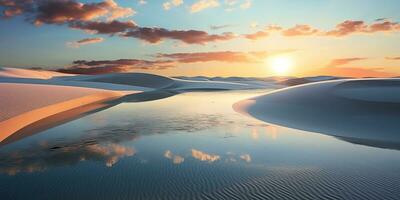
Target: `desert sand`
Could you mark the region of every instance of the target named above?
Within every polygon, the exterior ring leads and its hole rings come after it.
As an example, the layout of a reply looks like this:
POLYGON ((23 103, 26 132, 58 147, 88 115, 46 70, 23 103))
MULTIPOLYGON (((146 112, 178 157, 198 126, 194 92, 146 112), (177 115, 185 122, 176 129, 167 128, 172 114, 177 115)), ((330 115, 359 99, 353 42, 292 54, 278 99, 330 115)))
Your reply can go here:
POLYGON ((83 106, 91 104, 98 103, 118 98, 126 94, 122 92, 108 91, 104 90, 63 86, 40 85, 36 84, 26 84, 4 83, 0 83, 0 128, 0 142, 15 132, 32 123, 53 115, 83 106))
POLYGON ((0 67, 0 78, 2 77, 6 77, 11 78, 9 77, 16 78, 28 78, 45 79, 49 79, 55 77, 66 76, 70 76, 72 75, 57 72, 42 70, 18 69, 20 68, 6 68, 0 67))
POLYGON ((373 146, 396 148, 400 147, 400 123, 398 123, 398 113, 400 113, 400 79, 358 79, 356 80, 339 80, 307 84, 278 90, 265 95, 238 102, 233 106, 235 110, 241 113, 247 114, 266 122, 283 126, 335 136, 354 143, 363 143, 373 146))

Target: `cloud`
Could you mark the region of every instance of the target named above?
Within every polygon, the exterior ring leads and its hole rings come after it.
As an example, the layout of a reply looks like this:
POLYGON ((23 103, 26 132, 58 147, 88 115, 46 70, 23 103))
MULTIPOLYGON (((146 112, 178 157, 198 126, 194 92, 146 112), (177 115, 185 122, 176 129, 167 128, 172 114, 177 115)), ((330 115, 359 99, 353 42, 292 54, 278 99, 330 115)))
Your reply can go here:
POLYGON ((209 154, 195 149, 193 149, 191 150, 192 154, 192 157, 198 160, 202 161, 206 161, 210 163, 216 161, 220 159, 220 156, 218 155, 209 154))
POLYGON ((148 27, 141 27, 137 26, 135 22, 131 21, 122 22, 115 20, 114 21, 104 22, 99 21, 77 22, 73 22, 68 25, 72 28, 83 30, 92 33, 101 34, 118 35, 122 37, 129 37, 138 39, 154 44, 158 43, 166 39, 178 40, 184 43, 189 44, 200 44, 202 45, 210 42, 225 41, 230 40, 236 38, 236 35, 230 32, 219 34, 210 34, 204 31, 194 30, 169 30, 164 28, 148 27))
POLYGON ((184 162, 184 157, 181 157, 183 156, 173 154, 172 151, 168 150, 167 149, 164 153, 164 157, 170 160, 172 160, 173 164, 180 164, 184 162))
POLYGON ((3 11, 2 16, 4 18, 8 18, 19 15, 23 14, 25 10, 30 9, 32 2, 32 0, 0 0, 0 7, 3 7, 3 11))
POLYGON ((232 63, 256 63, 263 62, 268 55, 267 51, 251 52, 241 52, 223 51, 218 52, 207 52, 185 53, 163 54, 157 54, 157 58, 171 59, 177 62, 182 63, 210 62, 213 61, 232 63))
POLYGON ((292 28, 284 29, 281 27, 276 25, 272 25, 262 30, 254 33, 246 34, 241 35, 248 39, 252 40, 256 40, 264 38, 268 36, 270 32, 275 31, 279 31, 282 35, 287 37, 300 36, 325 36, 342 37, 355 34, 371 34, 380 32, 384 32, 388 33, 393 32, 400 32, 400 23, 390 21, 385 18, 380 19, 371 24, 367 24, 366 22, 362 21, 347 20, 336 25, 334 29, 328 31, 320 30, 309 25, 305 24, 293 26, 292 28))
POLYGON ((249 9, 252 5, 252 1, 250 0, 244 0, 244 4, 243 2, 240 6, 240 8, 245 9, 249 9))
POLYGON ((393 77, 398 76, 398 74, 382 71, 383 69, 384 71, 384 67, 369 68, 355 67, 327 67, 320 69, 313 72, 313 74, 327 75, 331 76, 352 77, 358 78, 367 77, 393 77))
POLYGON ((237 52, 227 51, 186 53, 159 54, 155 55, 154 54, 155 60, 126 59, 110 60, 95 60, 91 61, 81 60, 74 61, 71 66, 55 70, 59 72, 75 74, 104 74, 109 73, 130 72, 136 70, 162 70, 175 67, 179 64, 207 62, 245 63, 262 63, 268 56, 291 52, 295 50, 289 49, 287 50, 282 50, 271 52, 262 51, 248 52, 237 52))
POLYGON ((27 19, 36 25, 47 24, 63 24, 75 21, 90 21, 102 17, 107 18, 108 21, 133 15, 136 12, 131 8, 120 7, 114 0, 107 0, 96 3, 83 3, 72 0, 18 0, 14 1, 6 0, 1 0, 0 6, 5 7, 3 14, 6 17, 11 17, 24 14, 27 19))
POLYGON ((229 32, 220 34, 209 34, 205 31, 191 30, 170 30, 162 28, 157 28, 139 27, 123 34, 123 36, 127 37, 131 37, 143 40, 150 43, 158 43, 165 39, 169 39, 178 40, 183 42, 187 44, 205 44, 209 42, 222 41, 230 40, 236 37, 234 34, 229 32))
POLYGON ((137 27, 136 23, 133 21, 128 21, 124 22, 113 20, 114 21, 102 22, 98 21, 80 22, 76 22, 70 23, 69 27, 76 29, 80 29, 91 33, 102 34, 112 34, 110 35, 126 32, 126 31, 137 27))
POLYGON ((4 173, 11 176, 24 172, 25 173, 31 173, 44 171, 50 168, 75 165, 81 162, 90 161, 103 162, 107 167, 111 167, 124 157, 130 157, 136 155, 136 150, 132 147, 123 146, 115 143, 93 144, 93 141, 73 141, 65 144, 55 141, 51 147, 48 142, 35 146, 29 147, 25 149, 13 151, 12 153, 8 154, 2 153, 0 160, 3 163, 9 163, 9 165, 0 165, 0 173, 4 173))
POLYGON ((173 61, 153 61, 134 59, 119 59, 117 60, 108 60, 92 61, 88 61, 82 60, 74 61, 72 66, 56 70, 56 71, 64 73, 79 74, 103 74, 112 73, 129 72, 135 70, 161 70, 169 68, 175 67, 173 61))
POLYGON ((240 159, 244 160, 244 161, 249 163, 250 161, 251 163, 251 159, 252 160, 250 155, 248 154, 242 154, 244 155, 240 155, 240 159))
POLYGON ((138 3, 141 5, 147 4, 147 1, 145 0, 138 0, 138 3))
POLYGON ((333 36, 340 37, 349 35, 354 34, 366 33, 387 32, 391 32, 400 31, 400 24, 397 22, 392 22, 388 20, 383 19, 376 22, 370 25, 367 24, 363 21, 359 21, 347 20, 337 25, 335 29, 326 32, 325 35, 329 36, 333 36))
POLYGON ((282 35, 287 36, 304 36, 313 35, 319 32, 319 30, 315 29, 308 25, 297 25, 293 27, 282 31, 282 35))
POLYGON ((257 32, 249 34, 245 34, 242 36, 250 40, 256 40, 264 38, 269 36, 269 33, 266 31, 257 31, 257 32))
POLYGON ((164 2, 163 5, 163 9, 166 10, 170 10, 172 6, 173 7, 177 7, 183 4, 185 2, 182 0, 169 0, 171 1, 164 2))
MULTIPOLYGON (((244 34, 242 35, 243 37, 248 39, 251 40, 257 40, 262 39, 269 36, 271 32, 281 31, 282 29, 283 28, 277 25, 270 25, 266 27, 263 30, 255 32, 256 33, 244 34)), ((257 23, 257 25, 252 28, 254 28, 259 25, 257 23)))
POLYGON ((71 47, 78 48, 83 45, 93 44, 95 43, 99 43, 104 41, 104 38, 98 37, 96 38, 87 38, 80 40, 72 42, 68 42, 67 45, 71 47))
POLYGON ((191 5, 190 8, 190 12, 192 13, 196 13, 208 8, 212 8, 220 6, 220 4, 218 0, 198 0, 198 1, 191 5))
POLYGON ((338 66, 343 65, 357 61, 364 60, 368 59, 367 58, 355 57, 351 58, 344 58, 334 59, 327 65, 330 66, 338 66))
POLYGON ((226 0, 224 1, 225 7, 226 5, 225 11, 233 11, 237 9, 238 8, 245 9, 249 9, 252 5, 252 1, 250 0, 226 0))
POLYGON ((210 29, 214 30, 218 30, 228 28, 234 26, 230 24, 226 24, 224 25, 212 25, 211 24, 210 29))
POLYGON ((400 60, 400 56, 398 57, 385 57, 385 59, 390 60, 400 60))

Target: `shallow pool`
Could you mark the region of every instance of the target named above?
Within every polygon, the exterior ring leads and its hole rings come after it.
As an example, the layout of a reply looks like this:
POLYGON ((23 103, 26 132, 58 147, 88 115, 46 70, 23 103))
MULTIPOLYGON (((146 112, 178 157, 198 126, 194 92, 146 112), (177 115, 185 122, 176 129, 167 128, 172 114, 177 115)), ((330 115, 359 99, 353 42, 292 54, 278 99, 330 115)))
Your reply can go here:
POLYGON ((233 111, 232 104, 240 100, 263 94, 267 91, 241 91, 239 92, 202 92, 181 94, 160 100, 146 102, 124 103, 61 125, 0 147, 0 199, 400 199, 400 152, 396 150, 384 149, 355 144, 324 135, 271 125, 233 111))

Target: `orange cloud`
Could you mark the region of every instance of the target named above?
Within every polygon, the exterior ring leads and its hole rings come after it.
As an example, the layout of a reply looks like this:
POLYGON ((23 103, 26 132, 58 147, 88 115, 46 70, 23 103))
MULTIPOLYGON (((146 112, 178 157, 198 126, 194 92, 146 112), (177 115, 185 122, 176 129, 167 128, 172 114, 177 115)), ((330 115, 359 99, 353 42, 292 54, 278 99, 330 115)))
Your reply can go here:
POLYGON ((104 39, 100 37, 96 38, 87 38, 80 40, 72 42, 68 42, 67 45, 71 47, 78 48, 83 45, 93 44, 95 43, 99 43, 104 41, 104 39))
POLYGON ((279 31, 284 36, 290 37, 297 36, 328 36, 341 37, 350 35, 355 34, 370 34, 380 32, 400 32, 400 23, 396 22, 389 21, 388 19, 382 18, 369 25, 363 21, 347 20, 343 22, 338 24, 334 29, 327 31, 317 29, 305 24, 303 25, 297 25, 291 28, 283 29, 279 26, 274 25, 268 27, 264 30, 255 33, 245 34, 242 36, 251 40, 256 40, 264 38, 268 36, 270 32, 275 31, 279 31))
POLYGON ((270 34, 270 32, 281 31, 282 29, 282 27, 275 25, 268 25, 264 30, 258 31, 254 33, 247 34, 243 34, 242 36, 250 40, 256 40, 264 38, 269 36, 270 34))
POLYGON ((243 36, 248 39, 252 40, 256 40, 264 38, 270 35, 269 34, 269 33, 265 31, 259 31, 254 33, 248 34, 244 34, 243 36))
POLYGON ((325 33, 325 35, 330 36, 334 36, 338 37, 345 36, 352 34, 366 33, 387 32, 391 32, 400 31, 400 24, 397 22, 392 22, 385 19, 376 22, 370 25, 367 24, 363 21, 357 21, 347 20, 337 25, 335 29, 332 30, 325 33))
POLYGON ((385 59, 390 60, 400 60, 400 56, 398 57, 385 57, 385 59))
POLYGON ((297 25, 293 27, 282 31, 282 35, 287 36, 305 36, 317 34, 320 31, 316 29, 315 29, 308 25, 297 25))
POLYGON ((218 7, 220 5, 218 0, 198 0, 198 1, 191 5, 190 8, 190 12, 193 13, 199 12, 205 9, 210 8, 218 7))
POLYGON ((214 155, 210 154, 194 149, 191 150, 192 154, 192 157, 198 160, 202 161, 206 161, 211 163, 212 162, 216 161, 220 159, 220 156, 218 155, 214 155))
POLYGON ((338 66, 347 64, 353 62, 368 59, 366 58, 355 57, 353 58, 345 58, 335 59, 330 62, 327 66, 338 66))

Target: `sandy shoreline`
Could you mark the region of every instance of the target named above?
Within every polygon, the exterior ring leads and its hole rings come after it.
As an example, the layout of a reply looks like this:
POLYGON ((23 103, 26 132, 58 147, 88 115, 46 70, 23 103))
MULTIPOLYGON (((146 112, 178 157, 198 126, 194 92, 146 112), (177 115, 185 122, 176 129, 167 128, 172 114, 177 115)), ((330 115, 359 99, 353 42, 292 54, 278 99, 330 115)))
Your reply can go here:
POLYGON ((79 88, 63 86, 37 85, 4 83, 0 85, 0 90, 2 91, 0 105, 1 114, 0 131, 0 141, 2 141, 17 131, 30 124, 56 114, 80 107, 103 102, 119 98, 125 95, 127 93, 103 90, 79 88), (13 93, 10 91, 18 91, 13 93))

